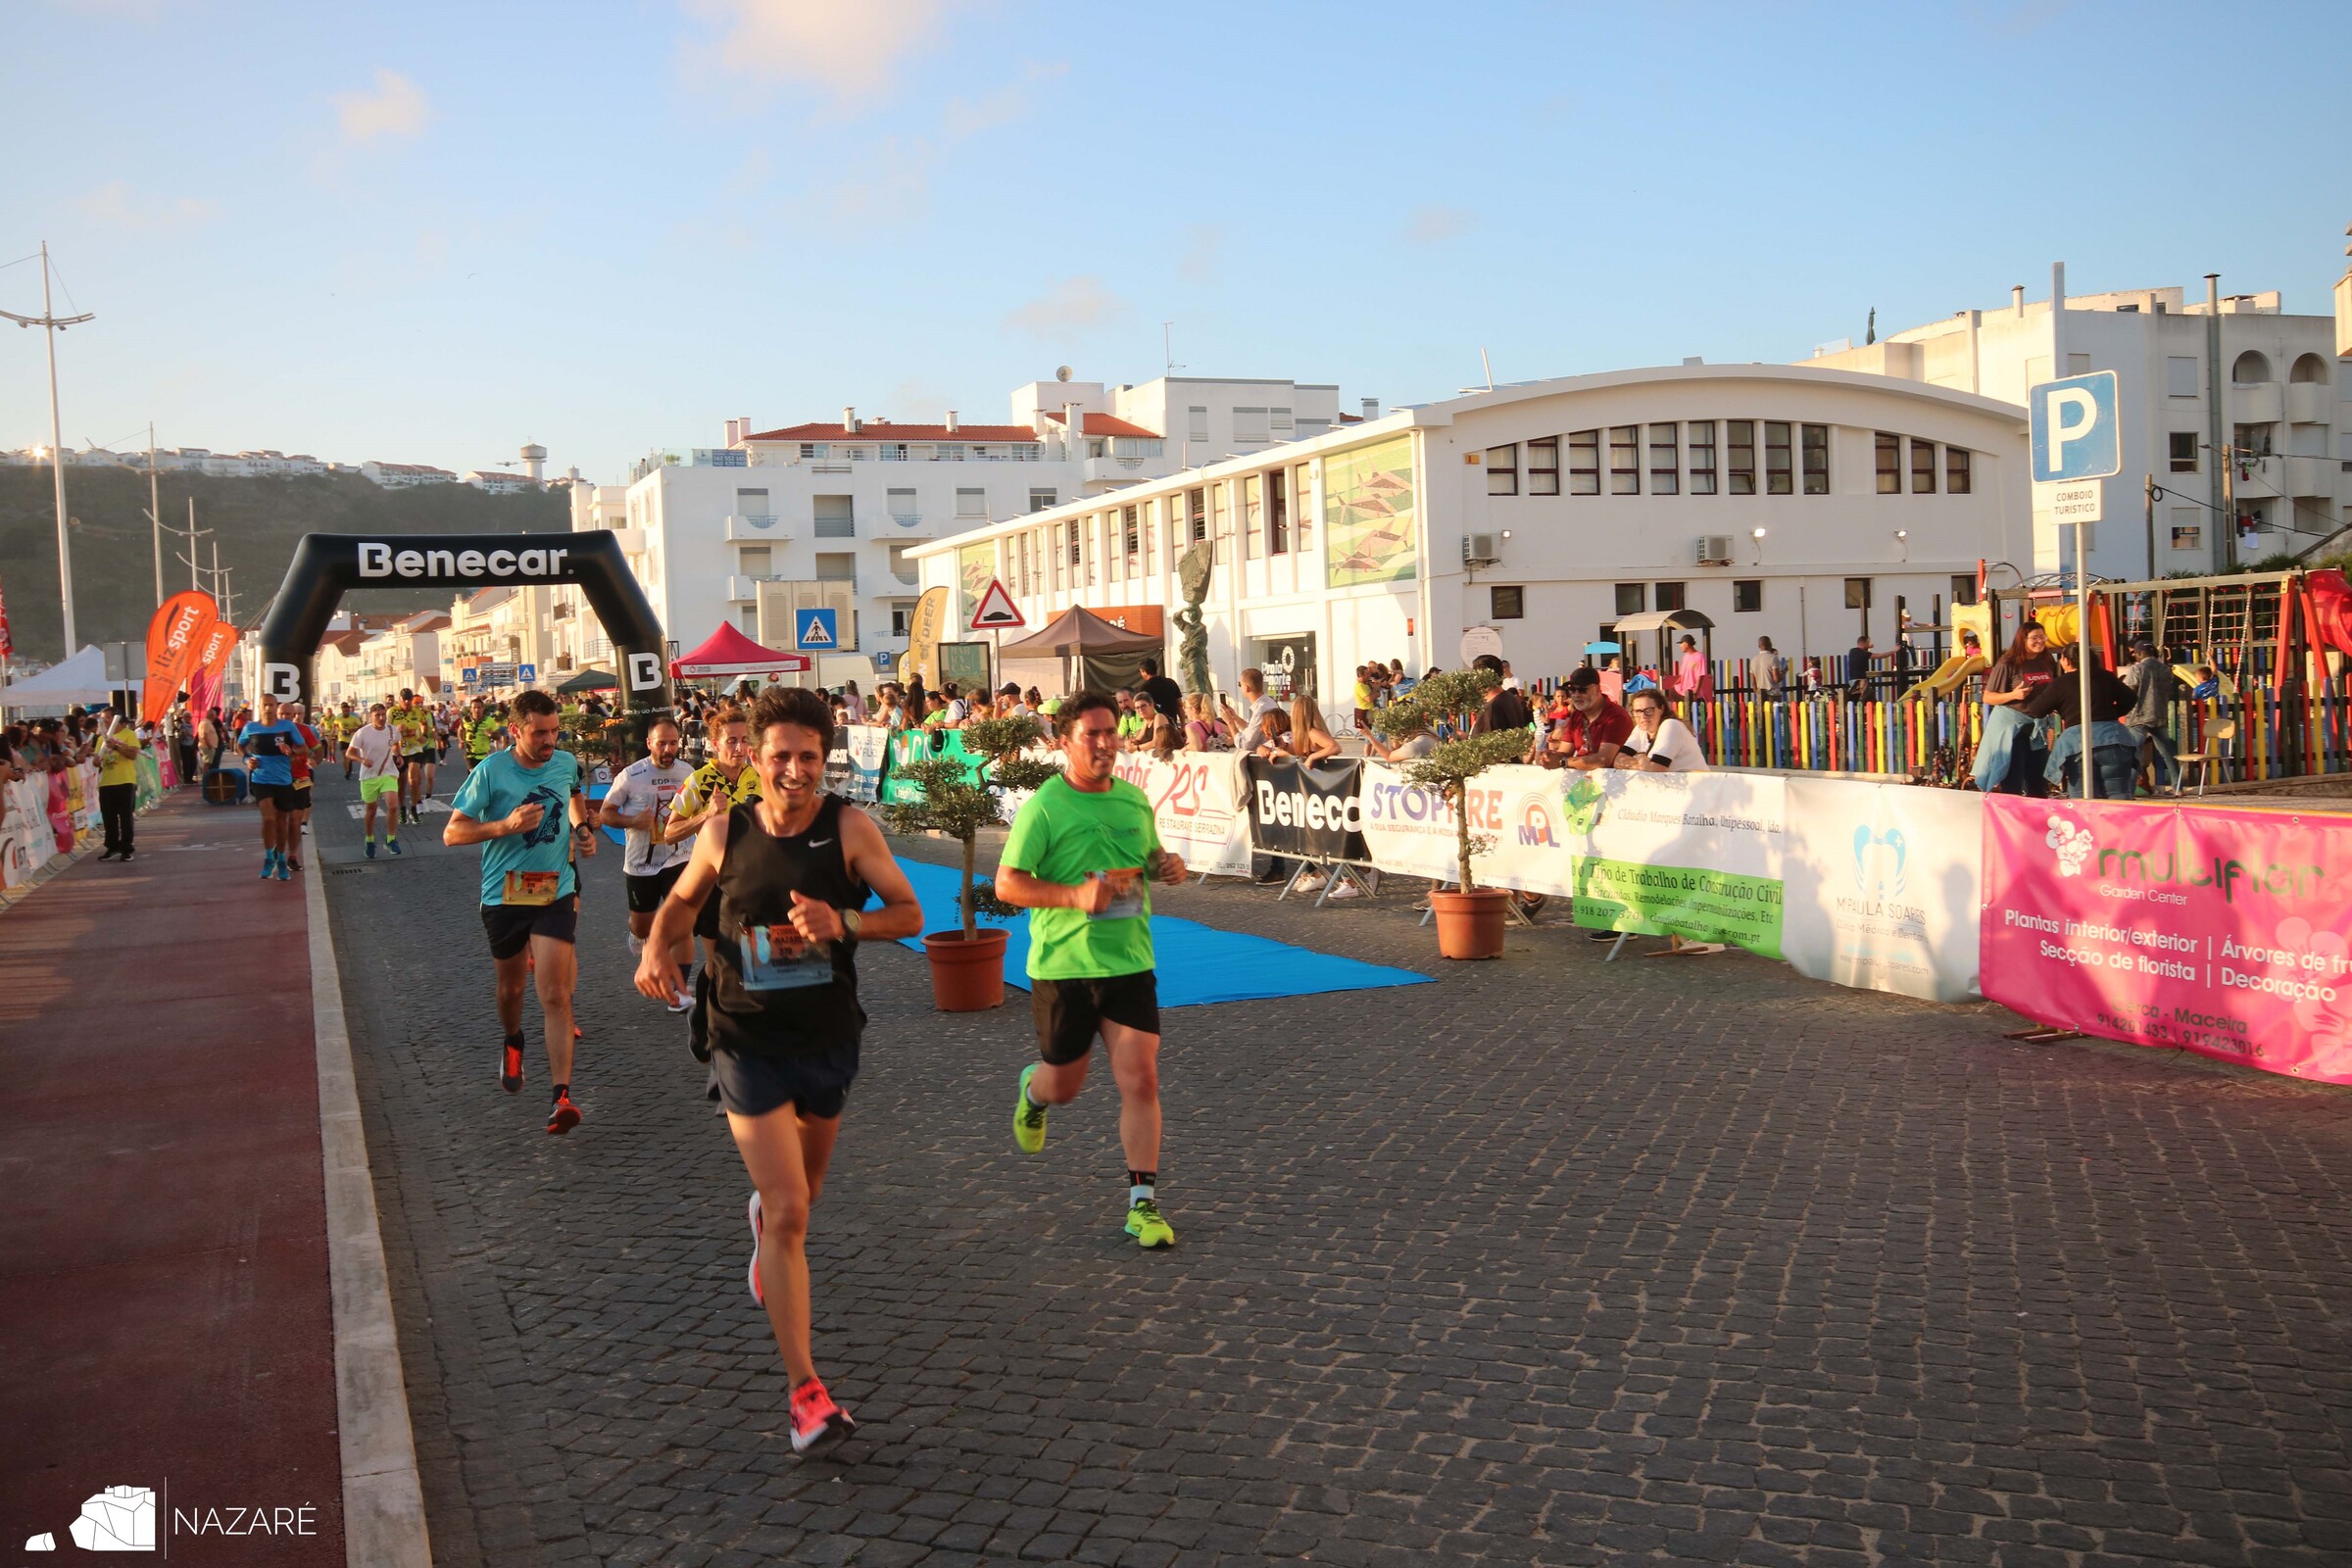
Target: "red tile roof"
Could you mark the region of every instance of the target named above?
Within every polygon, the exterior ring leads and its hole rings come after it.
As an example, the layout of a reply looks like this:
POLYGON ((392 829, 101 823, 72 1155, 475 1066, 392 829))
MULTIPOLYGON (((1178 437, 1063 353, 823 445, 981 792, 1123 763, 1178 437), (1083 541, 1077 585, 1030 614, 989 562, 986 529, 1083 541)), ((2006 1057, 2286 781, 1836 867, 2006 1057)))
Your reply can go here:
POLYGON ((840 423, 808 423, 750 434, 742 439, 757 442, 892 442, 1036 443, 1039 437, 1027 426, 964 424, 952 431, 940 424, 906 424, 864 421, 862 429, 853 432, 840 423))
MULTIPOLYGON (((1110 415, 1089 412, 1082 416, 1083 434, 1092 435, 1160 439, 1159 433, 1110 415)), ((1055 423, 1064 423, 1062 413, 1047 410, 1045 416, 1055 423)))

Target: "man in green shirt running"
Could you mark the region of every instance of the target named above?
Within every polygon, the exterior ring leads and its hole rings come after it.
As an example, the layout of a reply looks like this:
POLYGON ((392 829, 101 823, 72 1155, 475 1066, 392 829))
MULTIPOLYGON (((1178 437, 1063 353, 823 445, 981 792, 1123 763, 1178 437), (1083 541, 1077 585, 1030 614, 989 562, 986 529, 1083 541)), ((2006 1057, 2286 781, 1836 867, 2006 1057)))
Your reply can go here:
POLYGON ((1026 1153, 1043 1150, 1048 1106, 1073 1102, 1084 1086, 1094 1039, 1102 1039, 1121 1099, 1120 1134, 1129 1168, 1130 1205, 1124 1229, 1145 1249, 1173 1246, 1174 1234, 1154 1201, 1161 1125, 1157 1076, 1159 1031, 1148 881, 1179 886, 1188 874, 1180 858, 1159 846, 1152 804, 1144 791, 1112 774, 1120 751, 1117 706, 1109 696, 1088 690, 1063 702, 1054 722, 1067 763, 1063 775, 1048 782, 1017 811, 994 881, 998 898, 1031 910, 1028 967, 1042 1059, 1021 1072, 1014 1123, 1016 1145, 1026 1153))
POLYGON ((471 700, 468 713, 463 726, 464 739, 469 768, 476 767, 497 749, 507 726, 505 704, 490 705, 485 698, 478 696, 471 700))

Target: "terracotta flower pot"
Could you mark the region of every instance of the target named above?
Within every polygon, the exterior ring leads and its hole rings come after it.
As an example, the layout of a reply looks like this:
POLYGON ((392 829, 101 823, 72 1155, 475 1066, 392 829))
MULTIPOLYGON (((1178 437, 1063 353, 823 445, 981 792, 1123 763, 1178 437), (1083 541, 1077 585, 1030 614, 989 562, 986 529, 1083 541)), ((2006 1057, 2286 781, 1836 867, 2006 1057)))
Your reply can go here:
POLYGON ((1442 956, 1457 959, 1484 959, 1501 956, 1504 945, 1506 891, 1483 888, 1469 892, 1438 892, 1431 895, 1442 956))
POLYGON ((945 1011, 987 1010, 1001 1005, 1004 997, 1003 962, 1007 934, 1000 929, 980 928, 967 940, 959 929, 925 934, 923 941, 930 967, 936 1008, 945 1011))

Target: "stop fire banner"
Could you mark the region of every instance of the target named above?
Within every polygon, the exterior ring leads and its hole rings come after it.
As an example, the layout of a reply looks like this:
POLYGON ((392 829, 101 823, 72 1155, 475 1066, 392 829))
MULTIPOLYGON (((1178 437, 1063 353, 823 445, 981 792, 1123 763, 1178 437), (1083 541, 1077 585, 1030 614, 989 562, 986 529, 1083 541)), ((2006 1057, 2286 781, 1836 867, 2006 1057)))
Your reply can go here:
POLYGON ((1992 796, 1984 802, 1982 964, 1984 995, 2032 1018, 2130 1043, 2177 1047, 2261 1070, 2352 1084, 2352 821, 2319 814, 1992 796))
POLYGON ((218 618, 218 608, 211 595, 194 589, 178 592, 161 604, 151 618, 147 636, 147 669, 141 696, 141 718, 148 723, 159 722, 172 706, 172 700, 193 668, 200 649, 218 618))

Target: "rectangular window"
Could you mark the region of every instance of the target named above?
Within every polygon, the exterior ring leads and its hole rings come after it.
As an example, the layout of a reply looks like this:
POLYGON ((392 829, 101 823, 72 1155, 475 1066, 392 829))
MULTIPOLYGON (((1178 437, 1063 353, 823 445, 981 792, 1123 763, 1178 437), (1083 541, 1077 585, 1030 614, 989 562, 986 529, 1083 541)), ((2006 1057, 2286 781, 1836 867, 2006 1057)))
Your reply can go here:
POLYGON ((1916 494, 1933 494, 1936 488, 1936 443, 1912 438, 1909 443, 1910 472, 1910 490, 1916 494))
POLYGON ((1636 425, 1610 427, 1610 493, 1618 495, 1640 494, 1640 427, 1636 425))
POLYGON ((1648 461, 1650 493, 1654 495, 1673 495, 1679 493, 1679 427, 1673 422, 1648 424, 1648 461))
POLYGON ((1260 475, 1250 474, 1242 479, 1242 502, 1245 559, 1255 560, 1263 556, 1262 483, 1260 475))
POLYGON ((1187 538, 1189 543, 1198 543, 1206 539, 1206 505, 1204 488, 1197 487, 1190 490, 1187 495, 1189 511, 1189 527, 1187 538))
POLYGON ((1188 435, 1190 440, 1196 443, 1206 443, 1209 438, 1208 410, 1203 406, 1190 406, 1188 410, 1188 435))
POLYGON ((2166 361, 2168 396, 2181 398, 2196 398, 2200 392, 2197 358, 2193 356, 2169 356, 2166 361))
POLYGON ((1655 608, 1660 612, 1680 611, 1686 608, 1686 584, 1680 581, 1655 583, 1655 608))
POLYGON ((913 610, 913 606, 901 602, 894 602, 891 608, 891 634, 893 638, 904 638, 909 636, 913 610))
POLYGON ((803 460, 813 459, 823 456, 823 449, 819 444, 811 443, 801 443, 799 447, 799 455, 803 460))
POLYGON ((1642 613, 1645 609, 1647 585, 1640 582, 1630 583, 1617 583, 1614 588, 1615 613, 1620 616, 1642 613))
POLYGON ((1790 444, 1791 424, 1785 421, 1766 421, 1764 430, 1765 444, 1766 492, 1770 495, 1788 495, 1793 493, 1793 452, 1790 444))
POLYGON ((2202 519, 2200 509, 2193 507, 2173 507, 2171 511, 2171 548, 2176 551, 2193 552, 2202 550, 2202 519))
POLYGON ((1313 514, 1311 510, 1311 483, 1309 465, 1299 465, 1293 469, 1291 491, 1296 518, 1296 546, 1298 552, 1305 553, 1310 549, 1312 541, 1313 514))
POLYGON ((1977 601, 1977 582, 1974 574, 1951 574, 1949 580, 1950 600, 1952 605, 1957 607, 1974 605, 1977 601))
POLYGON ((2173 472, 2199 472, 2199 433, 2192 431, 2176 431, 2169 434, 2169 469, 2173 472))
POLYGON ((1973 462, 1971 453, 1966 449, 1948 446, 1945 450, 1945 490, 1947 494, 1963 495, 1971 493, 1973 481, 1973 462))
POLYGON ((1829 430, 1826 425, 1809 423, 1801 426, 1802 493, 1808 495, 1826 495, 1830 493, 1830 466, 1829 430))
POLYGON ((740 516, 764 518, 772 516, 768 490, 764 488, 754 489, 738 488, 735 493, 736 497, 735 511, 740 516))
POLYGON ((1559 443, 1557 437, 1530 440, 1526 445, 1526 494, 1533 496, 1555 496, 1559 494, 1559 443))
POLYGON ((1062 590, 1066 584, 1066 552, 1063 544, 1065 524, 1057 522, 1050 526, 1048 538, 1048 548, 1051 561, 1053 585, 1055 590, 1062 590))
POLYGON ((988 514, 986 492, 984 488, 958 488, 956 493, 956 516, 960 518, 986 518, 988 514))
POLYGON ((1596 428, 1570 433, 1569 439, 1570 495, 1595 495, 1599 493, 1598 453, 1599 432, 1596 428))
POLYGON ((1288 554, 1290 537, 1287 475, 1286 470, 1277 469, 1266 474, 1268 528, 1268 550, 1270 555, 1288 554))
POLYGON ((1255 446, 1265 444, 1269 438, 1268 409, 1235 407, 1232 412, 1236 446, 1255 446))
POLYGON ((1524 619, 1524 589, 1519 586, 1492 586, 1490 592, 1490 619, 1524 619))
POLYGON ((1154 522, 1155 511, 1149 502, 1129 510, 1130 519, 1140 532, 1144 572, 1149 575, 1155 571, 1157 529, 1154 522))
POLYGON ((821 552, 814 555, 816 580, 855 582, 857 577, 856 564, 857 557, 853 552, 831 553, 821 552))
POLYGON ((1763 582, 1759 579, 1736 579, 1733 584, 1734 592, 1734 609, 1736 612, 1759 612, 1763 607, 1763 582))
POLYGON ((771 548, 765 546, 752 547, 739 547, 738 571, 745 576, 755 578, 765 578, 771 574, 771 548))
POLYGON ((2092 368, 2090 355, 2086 353, 2068 353, 2067 358, 2067 373, 2069 377, 2088 374, 2092 368))
POLYGON ((900 522, 910 523, 919 519, 919 511, 916 501, 916 491, 911 488, 892 488, 887 491, 888 511, 893 519, 900 522))
POLYGON ((1269 409, 1269 422, 1271 435, 1276 441, 1287 442, 1293 439, 1296 433, 1292 409, 1278 407, 1269 409))
POLYGON ((1716 455, 1716 424, 1711 420, 1687 422, 1689 493, 1695 495, 1714 495, 1717 489, 1716 455))
POLYGON ((1487 475, 1487 493, 1491 496, 1514 496, 1519 493, 1518 445, 1512 444, 1486 449, 1484 460, 1487 475))
POLYGON ((1220 482, 1209 486, 1209 535, 1213 543, 1213 562, 1223 564, 1229 557, 1226 484, 1220 482))
POLYGON ((1892 433, 1881 431, 1875 433, 1876 491, 1880 494, 1900 494, 1902 489, 1900 447, 1901 437, 1892 433))
POLYGON ((1728 494, 1737 497, 1757 494, 1756 477, 1755 420, 1730 420, 1726 423, 1728 478, 1728 494))
POLYGON ((850 538, 856 536, 853 497, 845 495, 835 496, 818 495, 812 498, 814 536, 820 538, 850 538))
POLYGON ((1845 608, 1856 610, 1869 610, 1872 604, 1872 579, 1868 577, 1849 577, 1844 579, 1844 590, 1845 608))
POLYGON ((1097 537, 1100 521, 1099 517, 1089 516, 1078 520, 1079 536, 1082 542, 1083 585, 1091 587, 1097 583, 1097 537))
POLYGON ((1031 487, 1028 493, 1029 511, 1034 512, 1051 509, 1057 504, 1057 490, 1052 487, 1031 487))

